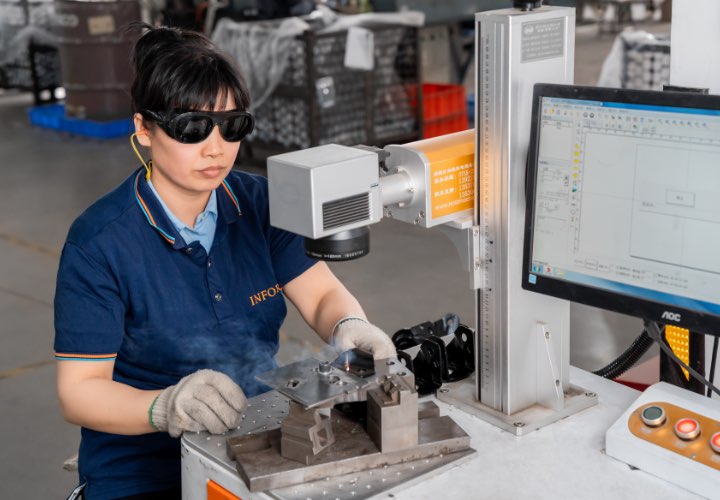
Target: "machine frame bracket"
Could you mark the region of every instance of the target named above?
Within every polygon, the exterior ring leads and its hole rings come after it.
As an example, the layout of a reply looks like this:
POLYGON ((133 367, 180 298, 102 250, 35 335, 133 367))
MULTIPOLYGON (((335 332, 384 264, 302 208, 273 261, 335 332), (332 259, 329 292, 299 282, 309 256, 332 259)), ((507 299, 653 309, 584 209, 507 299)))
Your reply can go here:
POLYGON ((454 245, 462 262, 464 268, 469 274, 469 283, 471 289, 476 290, 480 288, 484 280, 484 268, 481 264, 481 246, 482 236, 479 226, 473 225, 473 221, 471 217, 467 217, 438 226, 439 228, 451 241, 454 245))

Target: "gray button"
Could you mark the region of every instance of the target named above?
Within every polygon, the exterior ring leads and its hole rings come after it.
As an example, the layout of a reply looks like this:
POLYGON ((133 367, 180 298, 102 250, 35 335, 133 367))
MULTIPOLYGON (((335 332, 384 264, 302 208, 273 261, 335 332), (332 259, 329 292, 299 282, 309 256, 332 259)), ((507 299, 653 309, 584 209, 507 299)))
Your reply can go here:
POLYGON ((218 302, 222 300, 222 294, 219 292, 217 292, 214 296, 215 301, 218 302))
POLYGON ((207 264, 208 267, 212 267, 213 264, 211 259, 208 259, 207 264))
POLYGON ((192 254, 193 250, 192 247, 187 247, 185 251, 188 255, 192 254))
POLYGON ((665 423, 666 419, 666 415, 664 410, 662 407, 655 405, 651 405, 643 410, 641 414, 641 420, 649 427, 658 427, 665 423))

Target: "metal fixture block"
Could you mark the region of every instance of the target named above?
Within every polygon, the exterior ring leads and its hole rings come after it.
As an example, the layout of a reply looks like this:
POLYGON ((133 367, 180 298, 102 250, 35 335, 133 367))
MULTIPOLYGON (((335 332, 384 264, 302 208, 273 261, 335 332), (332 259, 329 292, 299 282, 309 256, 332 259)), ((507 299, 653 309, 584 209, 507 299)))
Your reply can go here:
POLYGON ((369 436, 382 453, 418 446, 418 397, 414 387, 410 387, 405 380, 397 375, 391 375, 385 377, 380 386, 367 392, 368 412, 367 430, 369 436))
POLYGON ((294 401, 289 402, 289 415, 283 422, 281 428, 281 453, 283 457, 303 463, 308 465, 313 457, 333 444, 335 440, 332 429, 329 413, 329 409, 306 409, 294 401))

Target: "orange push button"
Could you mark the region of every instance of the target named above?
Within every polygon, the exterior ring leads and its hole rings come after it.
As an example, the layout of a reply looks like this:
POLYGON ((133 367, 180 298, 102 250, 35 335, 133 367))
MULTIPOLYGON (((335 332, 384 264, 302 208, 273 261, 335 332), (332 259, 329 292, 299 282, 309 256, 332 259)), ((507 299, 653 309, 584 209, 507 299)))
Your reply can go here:
POLYGON ((676 422, 674 429, 676 434, 680 439, 687 440, 692 440, 696 438, 700 435, 700 426, 697 420, 690 418, 682 418, 676 422))
POLYGON ((720 453, 720 432, 715 432, 710 439, 710 445, 713 450, 717 453, 720 453))

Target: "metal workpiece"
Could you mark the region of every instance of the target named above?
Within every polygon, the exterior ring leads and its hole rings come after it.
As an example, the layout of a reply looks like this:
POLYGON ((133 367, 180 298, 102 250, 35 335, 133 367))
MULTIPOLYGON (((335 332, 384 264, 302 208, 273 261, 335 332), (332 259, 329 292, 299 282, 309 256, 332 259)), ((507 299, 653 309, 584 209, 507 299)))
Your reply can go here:
MULTIPOLYGON (((400 362, 398 358, 388 358, 382 359, 374 360, 375 370, 374 384, 380 384, 387 376, 396 375, 402 378, 408 386, 413 387, 415 386, 415 379, 414 374, 410 371, 400 362)), ((371 388, 369 386, 366 391, 371 388)))
POLYGON ((350 350, 343 353, 331 363, 311 358, 280 367, 256 376, 256 378, 307 409, 348 402, 365 401, 368 390, 377 387, 385 376, 395 374, 404 379, 407 384, 414 388, 415 380, 413 374, 400 363, 396 357, 369 361, 374 364, 374 369, 367 365, 367 360, 350 350))
POLYGON ((326 361, 320 361, 318 365, 318 373, 321 375, 328 375, 333 372, 332 371, 332 367, 330 363, 326 361))
POLYGON ((376 363, 371 353, 358 348, 354 348, 339 355, 331 364, 332 366, 363 379, 373 377, 376 373, 375 367, 376 363))
POLYGON ((385 376, 378 387, 367 392, 367 431, 371 439, 382 453, 415 447, 418 443, 418 395, 413 386, 408 385, 407 381, 398 375, 385 376))
POLYGON ((303 463, 309 464, 313 457, 333 444, 335 440, 330 419, 330 408, 320 408, 306 409, 294 401, 290 401, 288 415, 284 420, 281 426, 281 453, 283 457, 303 463))
POLYGON ((323 366, 321 371, 320 360, 311 358, 297 362, 260 374, 256 378, 296 402, 308 409, 329 404, 359 400, 359 391, 367 386, 370 382, 341 369, 331 366, 323 366))

